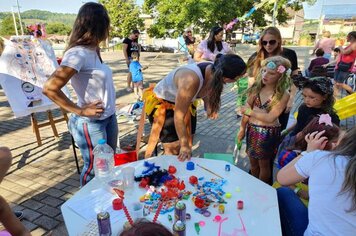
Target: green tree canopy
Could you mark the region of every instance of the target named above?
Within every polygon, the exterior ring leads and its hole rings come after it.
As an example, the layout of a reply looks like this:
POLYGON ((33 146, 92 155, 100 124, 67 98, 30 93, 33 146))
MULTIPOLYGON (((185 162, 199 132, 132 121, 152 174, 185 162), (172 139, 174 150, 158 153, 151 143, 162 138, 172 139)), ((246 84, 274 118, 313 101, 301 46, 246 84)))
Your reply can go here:
POLYGON ((51 22, 46 25, 46 30, 48 34, 66 35, 68 35, 70 32, 72 28, 71 27, 60 22, 51 22))
POLYGON ((100 0, 99 2, 105 6, 108 11, 110 17, 112 29, 111 30, 111 37, 121 37, 119 38, 127 37, 133 29, 142 29, 144 25, 143 23, 143 19, 139 18, 140 12, 140 8, 136 5, 134 0, 100 0))
MULTIPOLYGON (((158 37, 171 36, 175 37, 183 32, 186 27, 193 26, 196 33, 207 33, 213 26, 218 25, 222 26, 228 23, 233 19, 241 17, 250 10, 257 1, 253 0, 225 0, 221 1, 201 0, 144 0, 144 11, 155 16, 155 22, 148 31, 149 35, 158 37), (199 28, 202 32, 196 32, 199 28)), ((296 10, 302 9, 302 3, 307 2, 310 4, 314 4, 316 0, 296 0, 292 1, 288 0, 278 0, 278 11, 277 20, 281 23, 286 22, 288 15, 286 12, 286 6, 289 6, 296 10)), ((252 20, 254 25, 262 27, 268 25, 264 17, 267 14, 272 16, 273 7, 273 3, 267 4, 257 10, 248 18, 252 20)))
MULTIPOLYGON (((8 15, 3 18, 0 25, 0 34, 1 36, 5 36, 16 35, 15 29, 12 16, 10 15, 8 15)), ((20 19, 16 18, 16 22, 18 33, 21 34, 21 32, 19 20, 20 19)), ((24 30, 25 30, 25 26, 23 25, 24 30)))

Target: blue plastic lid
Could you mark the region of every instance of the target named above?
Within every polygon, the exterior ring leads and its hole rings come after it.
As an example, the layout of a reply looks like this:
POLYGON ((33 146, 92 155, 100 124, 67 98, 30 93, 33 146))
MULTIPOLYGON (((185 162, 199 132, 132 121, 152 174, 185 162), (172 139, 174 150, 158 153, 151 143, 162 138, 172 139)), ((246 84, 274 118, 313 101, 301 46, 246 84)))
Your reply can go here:
POLYGON ((186 169, 189 170, 194 170, 195 168, 195 164, 194 163, 190 161, 191 162, 187 162, 186 165, 186 169))
POLYGON ((98 144, 106 144, 106 140, 104 139, 100 139, 98 142, 98 144))

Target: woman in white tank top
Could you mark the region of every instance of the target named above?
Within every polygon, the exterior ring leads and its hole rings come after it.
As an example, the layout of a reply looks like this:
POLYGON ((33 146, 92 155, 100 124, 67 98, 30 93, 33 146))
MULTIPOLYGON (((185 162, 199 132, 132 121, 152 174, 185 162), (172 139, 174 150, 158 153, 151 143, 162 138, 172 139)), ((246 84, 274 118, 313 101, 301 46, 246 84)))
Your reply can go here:
MULTIPOLYGON (((220 99, 224 84, 234 82, 245 73, 246 68, 246 64, 238 55, 231 55, 218 56, 214 63, 208 63, 203 69, 202 64, 185 66, 174 70, 158 83, 156 87, 153 91, 153 100, 156 99, 158 105, 165 104, 156 109, 146 109, 146 113, 151 117, 151 121, 153 125, 148 146, 154 147, 158 140, 158 135, 163 145, 165 154, 172 155, 178 155, 178 158, 183 161, 191 158, 192 152, 192 133, 190 130, 190 116, 188 112, 191 111, 190 107, 197 98, 203 99, 207 109, 207 116, 212 119, 216 119, 220 107, 221 99, 220 99), (158 120, 163 123, 159 127, 158 120), (165 114, 163 118, 159 114, 165 114)), ((146 157, 151 156, 151 148, 146 152, 146 157)))

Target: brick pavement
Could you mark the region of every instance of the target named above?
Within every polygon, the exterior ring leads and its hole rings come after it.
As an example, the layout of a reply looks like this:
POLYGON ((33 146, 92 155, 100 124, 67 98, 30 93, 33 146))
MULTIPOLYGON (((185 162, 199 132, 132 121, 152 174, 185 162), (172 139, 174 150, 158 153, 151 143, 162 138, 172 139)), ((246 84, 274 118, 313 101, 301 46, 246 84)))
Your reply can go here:
MULTIPOLYGON (((0 144, 10 147, 14 156, 13 163, 8 174, 0 186, 0 192, 11 204, 14 210, 22 210, 25 214, 23 224, 35 235, 44 235, 51 231, 56 235, 67 235, 60 209, 61 204, 71 197, 79 188, 79 177, 76 170, 71 144, 70 136, 64 123, 57 124, 59 138, 55 139, 49 127, 41 129, 43 145, 38 147, 33 133, 29 117, 14 118, 4 93, 0 89, 0 144)), ((194 156, 201 156, 206 152, 231 153, 234 147, 234 138, 238 123, 234 112, 236 96, 234 92, 230 91, 230 84, 225 89, 222 99, 222 105, 219 119, 215 121, 207 120, 202 107, 198 108, 198 125, 194 145, 194 156)), ((113 70, 115 86, 117 90, 116 96, 118 105, 123 106, 134 101, 134 94, 128 94, 125 89, 126 83, 126 67, 121 52, 103 53, 103 57, 113 70)), ((162 53, 158 58, 144 73, 145 82, 157 82, 169 71, 177 66, 179 55, 162 53)), ((136 124, 125 123, 119 123, 121 146, 134 145, 137 129, 136 124)), ((304 62, 308 63, 308 48, 297 48, 299 63, 303 70, 304 62)), ((237 47, 237 53, 246 59, 252 52, 253 48, 248 46, 237 47)), ((142 53, 142 64, 146 65, 155 57, 156 53, 142 53)), ((352 127, 355 123, 355 116, 342 124, 347 127, 352 127)), ((40 121, 46 120, 46 113, 41 113, 37 115, 40 121)), ((59 117, 61 113, 55 109, 54 116, 59 117)), ((242 168, 247 168, 246 160, 242 168)), ((148 133, 149 128, 147 125, 146 129, 148 133)))

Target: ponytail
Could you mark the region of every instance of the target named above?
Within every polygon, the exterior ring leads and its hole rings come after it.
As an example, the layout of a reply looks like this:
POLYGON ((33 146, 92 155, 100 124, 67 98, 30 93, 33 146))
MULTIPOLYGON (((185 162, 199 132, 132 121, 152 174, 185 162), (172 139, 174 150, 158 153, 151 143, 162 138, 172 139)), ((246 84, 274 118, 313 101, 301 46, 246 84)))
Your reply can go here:
POLYGON ((224 80, 223 74, 223 70, 220 63, 215 63, 219 60, 218 58, 215 62, 213 68, 212 67, 213 73, 213 77, 211 81, 210 80, 209 92, 210 96, 208 98, 208 102, 210 110, 211 113, 215 113, 219 111, 221 103, 221 94, 223 90, 223 84, 224 86, 223 78, 224 80))
POLYGON ((224 82, 224 78, 228 78, 232 80, 236 80, 238 76, 240 76, 244 74, 246 70, 246 65, 242 58, 236 55, 230 54, 224 55, 218 54, 212 68, 213 76, 209 84, 208 93, 208 106, 211 113, 215 113, 219 111, 221 103, 221 95, 223 90, 224 82))

